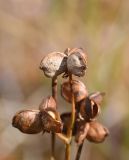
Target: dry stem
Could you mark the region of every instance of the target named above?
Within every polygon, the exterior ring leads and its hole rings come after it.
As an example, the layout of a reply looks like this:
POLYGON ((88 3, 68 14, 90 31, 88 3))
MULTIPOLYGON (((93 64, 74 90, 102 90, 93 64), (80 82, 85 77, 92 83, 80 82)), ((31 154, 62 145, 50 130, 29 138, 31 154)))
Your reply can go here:
MULTIPOLYGON (((52 95, 56 102, 57 105, 57 77, 53 77, 52 80, 52 95)), ((51 156, 51 160, 55 160, 55 133, 52 133, 51 136, 51 153, 52 151, 51 156)), ((56 105, 56 107, 57 107, 57 106, 56 105)))
POLYGON ((75 160, 79 160, 81 155, 81 153, 83 146, 84 142, 83 140, 82 144, 79 145, 78 148, 75 160))
MULTIPOLYGON (((75 103, 73 91, 72 86, 72 76, 73 75, 69 74, 69 80, 71 89, 72 99, 72 110, 71 119, 71 123, 67 132, 67 136, 69 140, 70 139, 71 142, 72 138, 72 131, 74 126, 75 116, 75 103)), ((70 152, 71 144, 69 143, 70 144, 66 144, 66 148, 65 157, 66 160, 70 160, 70 152)))

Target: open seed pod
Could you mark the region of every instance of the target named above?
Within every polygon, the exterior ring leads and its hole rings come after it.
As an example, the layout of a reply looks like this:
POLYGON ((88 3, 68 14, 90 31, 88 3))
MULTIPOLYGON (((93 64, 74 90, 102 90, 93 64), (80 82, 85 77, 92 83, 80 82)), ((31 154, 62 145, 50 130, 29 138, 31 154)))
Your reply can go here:
POLYGON ((90 100, 93 100, 96 104, 100 105, 102 101, 104 96, 105 96, 105 92, 101 92, 97 91, 98 92, 95 92, 89 95, 90 100))
POLYGON ((40 111, 48 108, 56 109, 56 104, 55 99, 51 96, 47 96, 49 97, 44 98, 41 103, 40 102, 39 109, 40 111))
POLYGON ((53 78, 51 77, 57 76, 61 74, 67 70, 67 58, 66 54, 59 52, 54 52, 47 54, 41 61, 40 65, 40 69, 43 70, 44 74, 48 77, 53 78))
POLYGON ((80 112, 80 116, 83 118, 87 120, 92 120, 93 119, 99 114, 100 110, 100 106, 92 100, 91 101, 89 97, 85 98, 87 99, 84 99, 77 104, 78 109, 80 112))
POLYGON ((57 112, 54 110, 50 108, 48 108, 46 109, 41 111, 41 116, 42 126, 44 127, 42 127, 44 131, 48 132, 52 132, 61 133, 62 129, 62 124, 60 120, 60 118, 58 112, 57 112))
POLYGON ((38 133, 42 131, 42 126, 40 118, 40 114, 39 110, 23 110, 15 114, 15 116, 14 116, 12 121, 12 125, 17 128, 22 132, 28 134, 34 134, 38 133))
MULTIPOLYGON (((88 96, 88 92, 85 86, 81 81, 77 80, 72 80, 72 88, 75 100, 75 102, 79 102, 80 101, 86 97, 88 96)), ((64 82, 61 86, 61 94, 63 98, 67 101, 71 103, 72 99, 71 87, 69 81, 64 82)))
POLYGON ((89 142, 99 143, 103 142, 105 139, 109 134, 109 133, 108 129, 104 127, 99 123, 95 121, 91 122, 90 121, 89 126, 90 126, 88 132, 87 133, 87 137, 86 135, 87 140, 91 141, 89 142))
POLYGON ((83 49, 79 48, 75 48, 67 51, 70 53, 66 53, 69 55, 67 61, 67 66, 68 72, 72 74, 81 77, 79 76, 84 76, 85 72, 85 71, 87 68, 87 57, 86 53, 84 53, 83 49))

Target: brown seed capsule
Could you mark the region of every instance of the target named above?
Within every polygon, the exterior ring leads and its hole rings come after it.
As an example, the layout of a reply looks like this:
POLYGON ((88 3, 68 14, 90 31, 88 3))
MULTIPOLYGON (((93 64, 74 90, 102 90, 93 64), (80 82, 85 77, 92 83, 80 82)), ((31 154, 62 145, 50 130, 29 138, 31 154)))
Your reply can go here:
POLYGON ((54 52, 47 54, 42 60, 40 64, 40 69, 43 70, 44 74, 48 77, 53 78, 51 77, 57 76, 63 73, 67 70, 67 58, 66 54, 59 52, 54 52))
POLYGON ((102 101, 104 96, 105 96, 105 92, 101 92, 97 91, 98 92, 95 92, 89 95, 89 98, 99 105, 100 105, 102 101))
MULTIPOLYGON (((88 92, 85 86, 81 81, 77 80, 72 80, 72 88, 75 100, 75 102, 79 102, 80 101, 86 97, 88 96, 88 92)), ((69 81, 64 82, 61 86, 61 94, 63 98, 67 101, 71 103, 72 96, 71 91, 71 89, 69 81)))
POLYGON ((69 51, 71 53, 67 53, 69 54, 67 61, 67 66, 68 72, 75 75, 81 77, 79 76, 84 76, 85 72, 85 71, 87 68, 87 56, 84 52, 83 49, 77 48, 75 48, 69 51))
POLYGON ((89 97, 85 98, 87 99, 84 99, 77 104, 78 107, 80 111, 80 114, 84 119, 89 120, 93 119, 99 114, 100 110, 100 106, 94 102, 94 101, 89 99, 89 97))
POLYGON ((86 137, 87 133, 89 129, 89 123, 87 123, 84 121, 80 121, 76 122, 76 131, 75 140, 79 145, 82 144, 86 137))
POLYGON ((98 143, 100 143, 104 141, 105 139, 109 134, 109 133, 108 129, 104 127, 99 123, 95 121, 89 123, 90 126, 88 131, 87 134, 86 138, 91 142, 98 143))
POLYGON ((56 109, 56 103, 53 97, 51 96, 47 96, 49 97, 44 98, 40 104, 39 107, 40 112, 42 109, 53 108, 51 109, 56 109))
POLYGON ((42 110, 41 113, 41 118, 43 129, 44 131, 48 132, 52 132, 61 133, 62 129, 62 125, 61 121, 59 121, 58 117, 58 113, 55 111, 51 109, 45 109, 47 110, 42 110))
POLYGON ((12 123, 12 125, 20 130, 21 132, 29 134, 34 134, 38 133, 42 131, 42 125, 41 123, 39 110, 25 110, 21 111, 17 113, 16 114, 13 118, 12 123))

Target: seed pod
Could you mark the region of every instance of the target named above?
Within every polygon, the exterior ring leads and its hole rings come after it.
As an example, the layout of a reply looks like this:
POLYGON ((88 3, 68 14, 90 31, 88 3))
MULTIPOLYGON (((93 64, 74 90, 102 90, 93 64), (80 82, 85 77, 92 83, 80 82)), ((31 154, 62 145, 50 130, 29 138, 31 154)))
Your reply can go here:
POLYGON ((67 57, 64 53, 58 52, 54 52, 47 54, 42 60, 40 64, 40 69, 43 70, 44 74, 48 77, 53 78, 51 77, 57 76, 61 74, 67 70, 67 57))
POLYGON ((78 144, 78 145, 82 144, 86 137, 87 133, 89 129, 89 123, 87 123, 84 121, 79 121, 77 122, 76 123, 76 131, 75 140, 78 144))
POLYGON ((41 116, 42 126, 44 127, 42 127, 44 131, 48 132, 52 132, 61 133, 62 129, 62 124, 60 120, 59 121, 59 116, 57 112, 49 108, 49 109, 42 110, 41 112, 41 116))
POLYGON ((67 54, 69 54, 67 61, 67 66, 68 72, 75 75, 81 77, 79 76, 84 76, 85 72, 85 71, 87 68, 87 56, 84 52, 83 49, 77 48, 75 48, 69 51, 71 52, 67 54))
POLYGON ((89 95, 89 98, 99 105, 100 105, 102 101, 104 96, 105 96, 105 92, 101 92, 97 91, 98 92, 95 92, 89 95))
POLYGON ((85 119, 88 120, 94 119, 99 113, 100 111, 100 106, 94 102, 94 101, 89 99, 89 97, 85 98, 87 99, 84 99, 78 103, 78 107, 80 111, 81 116, 85 119))
MULTIPOLYGON (((75 102, 79 102, 80 101, 86 97, 88 96, 88 92, 85 86, 81 81, 77 80, 72 80, 72 88, 75 100, 75 102)), ((71 87, 69 81, 64 82, 61 86, 61 94, 63 98, 67 101, 71 103, 72 95, 71 91, 71 87)))
POLYGON ((109 133, 108 129, 104 127, 99 123, 95 121, 89 123, 90 126, 88 131, 87 134, 86 138, 91 142, 98 143, 100 143, 104 141, 105 139, 109 134, 109 133))
POLYGON ((40 104, 39 107, 40 112, 42 109, 53 108, 51 109, 56 109, 56 103, 53 97, 51 96, 47 96, 49 97, 44 98, 40 104))
POLYGON ((22 132, 28 134, 34 134, 38 133, 42 131, 42 126, 40 118, 39 110, 25 110, 21 111, 17 113, 16 114, 13 118, 12 123, 13 126, 17 128, 22 132))

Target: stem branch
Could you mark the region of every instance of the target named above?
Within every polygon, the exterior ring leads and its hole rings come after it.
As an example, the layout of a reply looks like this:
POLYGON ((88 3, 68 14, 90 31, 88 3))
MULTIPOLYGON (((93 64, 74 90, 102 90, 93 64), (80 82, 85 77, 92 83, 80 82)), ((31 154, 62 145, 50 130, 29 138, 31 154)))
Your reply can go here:
POLYGON ((83 140, 82 144, 79 145, 78 148, 75 160, 79 160, 81 155, 81 153, 83 146, 84 142, 83 140))
MULTIPOLYGON (((71 91, 72 97, 72 110, 71 119, 71 123, 67 132, 67 136, 71 141, 72 139, 72 133, 74 125, 75 119, 75 103, 73 91, 72 86, 72 74, 69 74, 69 79, 71 91)), ((66 145, 66 149, 65 156, 66 160, 70 160, 70 153, 71 143, 67 144, 66 145)))
MULTIPOLYGON (((53 77, 52 80, 52 96, 55 100, 56 101, 56 105, 57 105, 57 77, 53 77)), ((51 160, 55 160, 55 133, 52 133, 51 136, 51 160)), ((56 106, 56 107, 57 107, 58 106, 56 106)))

